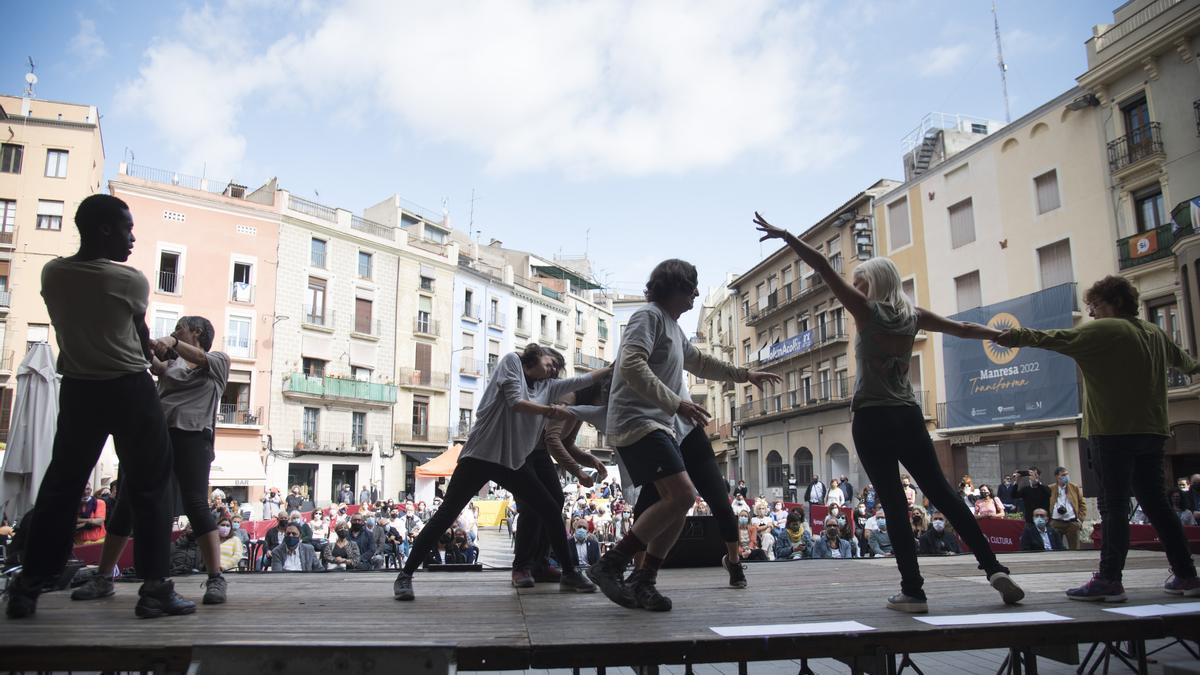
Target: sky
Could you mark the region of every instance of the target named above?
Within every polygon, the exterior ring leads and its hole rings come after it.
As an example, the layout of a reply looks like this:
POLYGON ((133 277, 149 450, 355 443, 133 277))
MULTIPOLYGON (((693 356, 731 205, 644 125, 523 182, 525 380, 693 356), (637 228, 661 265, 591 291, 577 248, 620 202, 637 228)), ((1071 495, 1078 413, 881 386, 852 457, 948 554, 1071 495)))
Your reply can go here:
MULTIPOLYGON (((798 232, 880 178, 903 179, 900 141, 931 110, 1005 120, 990 1, 979 0, 799 1, 617 0, 558 2, 531 0, 436 2, 269 0, 174 2, 48 0, 11 6, 6 15, 14 27, 0 44, 0 93, 20 95, 31 56, 37 65, 36 98, 98 105, 110 178, 123 161, 257 187, 274 176, 290 192, 356 213, 394 194, 438 212, 446 208, 453 227, 543 256, 588 254, 600 281, 620 293, 638 293, 656 262, 676 256, 697 264, 703 293, 731 272, 744 272, 773 250, 759 244, 750 221, 755 210, 798 232)), ((1111 22, 1117 0, 997 0, 1013 119, 1069 89, 1086 67, 1084 44, 1095 24, 1111 22)), ((680 322, 694 331, 695 311, 680 322)))

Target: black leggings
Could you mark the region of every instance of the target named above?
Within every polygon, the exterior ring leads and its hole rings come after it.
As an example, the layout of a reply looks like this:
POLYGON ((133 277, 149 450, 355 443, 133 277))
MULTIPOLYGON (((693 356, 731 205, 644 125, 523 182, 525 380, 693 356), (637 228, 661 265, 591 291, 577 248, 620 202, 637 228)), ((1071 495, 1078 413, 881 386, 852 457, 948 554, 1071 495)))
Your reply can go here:
MULTIPOLYGON (((212 431, 186 431, 174 428, 168 428, 173 458, 173 475, 181 496, 184 510, 196 538, 216 530, 216 524, 208 502, 208 492, 210 468, 214 456, 212 431)), ((131 506, 125 497, 124 484, 122 482, 113 514, 107 523, 108 533, 119 536, 128 536, 132 533, 134 520, 131 506)))
MULTIPOLYGON (((518 497, 516 501, 519 515, 517 528, 514 537, 514 557, 512 566, 514 570, 528 570, 535 565, 543 565, 550 550, 550 542, 540 516, 524 499, 518 497)), ((529 468, 540 481, 555 502, 559 515, 553 523, 558 524, 562 522, 561 514, 565 499, 554 463, 546 449, 538 448, 529 455, 523 468, 529 468)))
MULTIPOLYGON (((564 573, 574 571, 569 555, 565 529, 558 518, 561 508, 527 462, 516 470, 491 462, 468 457, 460 459, 451 477, 443 500, 437 511, 421 530, 412 546, 403 570, 410 575, 416 571, 440 537, 452 524, 475 495, 491 480, 512 493, 540 517, 546 535, 564 573)), ((522 512, 522 519, 529 514, 522 512)))
POLYGON ((901 589, 904 594, 916 598, 925 598, 916 552, 915 539, 907 533, 911 532, 907 503, 901 482, 897 461, 902 462, 913 479, 936 509, 943 513, 977 558, 979 565, 989 576, 996 571, 1009 571, 999 564, 974 516, 946 479, 938 463, 920 408, 914 406, 865 407, 853 413, 852 434, 860 460, 876 490, 886 515, 894 555, 902 578, 901 589))
MULTIPOLYGON (((687 473, 700 496, 704 499, 717 520, 718 528, 723 540, 728 543, 738 541, 738 522, 730 504, 728 484, 722 476, 712 447, 703 427, 696 427, 682 441, 680 449, 687 473)), ((635 519, 661 498, 652 482, 642 486, 634 508, 635 519)))

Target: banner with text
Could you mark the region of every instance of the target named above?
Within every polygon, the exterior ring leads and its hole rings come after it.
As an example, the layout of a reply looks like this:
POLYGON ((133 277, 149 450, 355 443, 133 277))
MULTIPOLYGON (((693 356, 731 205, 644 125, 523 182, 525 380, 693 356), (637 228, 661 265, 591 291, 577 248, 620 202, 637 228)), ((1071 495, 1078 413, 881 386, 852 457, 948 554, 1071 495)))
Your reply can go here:
MULTIPOLYGON (((1009 349, 991 342, 962 339, 946 335, 943 340, 946 381, 947 419, 943 422, 946 428, 968 427, 1070 417, 1080 413, 1075 363, 1070 358, 1045 350, 1030 348, 1009 349)), ((956 320, 983 324, 999 330, 1030 328, 1040 330, 1070 328, 1075 300, 1075 284, 1064 284, 1011 300, 965 311, 950 317, 956 320)))

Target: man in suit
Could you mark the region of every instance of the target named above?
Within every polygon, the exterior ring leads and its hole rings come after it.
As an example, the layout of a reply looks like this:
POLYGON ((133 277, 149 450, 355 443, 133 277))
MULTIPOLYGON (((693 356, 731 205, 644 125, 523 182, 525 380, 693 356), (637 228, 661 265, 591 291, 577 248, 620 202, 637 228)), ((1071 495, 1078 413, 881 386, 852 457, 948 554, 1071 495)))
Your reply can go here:
POLYGON ((1033 511, 1032 518, 1032 523, 1026 525, 1021 538, 1021 551, 1057 551, 1064 550, 1062 536, 1053 528, 1048 525, 1048 515, 1046 509, 1038 508, 1033 511))
POLYGON ((588 533, 586 522, 581 518, 574 520, 574 525, 571 544, 568 549, 575 567, 589 567, 597 563, 600 557, 600 549, 598 541, 588 533))
POLYGON ((289 524, 286 528, 282 542, 270 552, 272 572, 292 571, 301 572, 315 572, 325 570, 318 555, 310 544, 302 543, 300 529, 294 524, 289 524))

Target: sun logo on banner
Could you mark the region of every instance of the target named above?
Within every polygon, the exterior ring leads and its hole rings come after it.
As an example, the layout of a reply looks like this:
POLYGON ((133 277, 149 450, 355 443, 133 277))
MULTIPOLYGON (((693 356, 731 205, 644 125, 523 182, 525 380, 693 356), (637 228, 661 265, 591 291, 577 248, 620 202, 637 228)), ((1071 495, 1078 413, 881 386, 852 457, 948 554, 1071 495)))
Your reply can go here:
MULTIPOLYGON (((1020 350, 1019 348, 1008 348, 990 341, 983 341, 983 348, 988 359, 997 365, 1006 365, 1016 358, 1020 350)), ((993 316, 987 323, 988 327, 1001 331, 1021 328, 1020 324, 1016 317, 1009 313, 1002 312, 993 316)))

